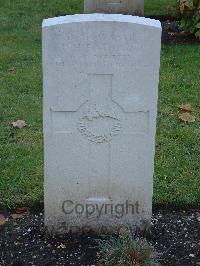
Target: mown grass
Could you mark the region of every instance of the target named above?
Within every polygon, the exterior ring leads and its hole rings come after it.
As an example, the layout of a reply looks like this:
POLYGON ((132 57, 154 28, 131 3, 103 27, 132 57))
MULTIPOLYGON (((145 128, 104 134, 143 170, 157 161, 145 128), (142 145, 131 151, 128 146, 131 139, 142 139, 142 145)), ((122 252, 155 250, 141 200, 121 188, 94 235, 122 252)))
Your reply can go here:
POLYGON ((145 12, 145 16, 155 16, 153 15, 160 16, 167 16, 165 17, 172 16, 176 16, 179 14, 178 9, 178 0, 144 0, 145 5, 144 8, 145 12))
POLYGON ((158 203, 191 204, 198 204, 200 201, 200 166, 199 162, 200 158, 200 100, 200 78, 199 74, 200 64, 200 45, 174 45, 172 46, 163 46, 161 54, 161 67, 159 93, 159 104, 156 157, 155 164, 154 193, 154 202, 158 203), (196 122, 192 124, 186 124, 178 119, 178 105, 183 103, 191 103, 193 107, 193 114, 196 118, 196 122))
MULTIPOLYGON (((79 0, 22 0, 8 1, 0 0, 0 91, 1 95, 0 102, 0 206, 9 208, 20 205, 32 206, 43 201, 43 147, 42 124, 42 80, 41 57, 41 23, 43 18, 51 17, 66 14, 81 13, 83 8, 83 2, 79 0), (20 130, 11 128, 10 123, 18 119, 22 119, 28 121, 28 126, 20 130)), ((171 203, 177 206, 188 204, 198 205, 200 196, 199 189, 200 185, 199 162, 199 132, 199 119, 200 79, 199 75, 200 63, 200 47, 196 45, 171 45, 169 46, 162 46, 158 125, 157 138, 157 148, 155 169, 154 196, 154 204, 161 203, 166 204, 171 203), (194 114, 197 118, 194 124, 185 124, 178 119, 177 105, 182 103, 191 103, 194 109, 194 114)), ((167 14, 167 1, 150 1, 146 2, 146 14, 167 14)))

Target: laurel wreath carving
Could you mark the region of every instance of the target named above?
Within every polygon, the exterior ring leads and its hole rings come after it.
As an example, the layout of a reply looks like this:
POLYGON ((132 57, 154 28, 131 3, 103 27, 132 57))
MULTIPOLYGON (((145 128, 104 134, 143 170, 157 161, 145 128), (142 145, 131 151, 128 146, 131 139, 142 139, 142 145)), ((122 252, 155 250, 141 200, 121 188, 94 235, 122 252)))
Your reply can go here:
POLYGON ((95 107, 86 111, 80 118, 78 122, 78 128, 81 133, 91 141, 97 143, 102 143, 111 141, 112 137, 118 135, 121 130, 121 124, 120 120, 115 114, 115 113, 109 110, 103 110, 95 107), (98 134, 93 132, 87 127, 87 123, 91 121, 91 122, 95 120, 101 118, 109 118, 113 120, 113 125, 110 131, 110 132, 103 134, 98 134))

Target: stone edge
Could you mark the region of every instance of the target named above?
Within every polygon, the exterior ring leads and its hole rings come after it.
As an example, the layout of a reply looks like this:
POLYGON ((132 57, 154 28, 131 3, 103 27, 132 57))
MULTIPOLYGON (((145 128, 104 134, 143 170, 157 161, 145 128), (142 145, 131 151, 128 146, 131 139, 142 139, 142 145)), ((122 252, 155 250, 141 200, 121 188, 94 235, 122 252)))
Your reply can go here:
POLYGON ((135 16, 118 14, 100 14, 94 13, 96 14, 81 14, 69 15, 57 17, 52 18, 44 19, 42 25, 43 28, 57 25, 62 24, 86 22, 117 22, 128 23, 139 24, 154 27, 161 29, 161 24, 159 20, 156 20, 148 18, 135 16))

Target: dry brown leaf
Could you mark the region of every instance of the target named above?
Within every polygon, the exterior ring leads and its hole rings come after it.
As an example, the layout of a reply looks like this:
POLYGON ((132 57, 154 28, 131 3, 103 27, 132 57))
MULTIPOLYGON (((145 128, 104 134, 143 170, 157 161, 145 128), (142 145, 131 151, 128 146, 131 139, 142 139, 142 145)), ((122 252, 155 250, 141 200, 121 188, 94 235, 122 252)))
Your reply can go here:
POLYGON ((58 247, 58 248, 65 249, 66 247, 62 242, 58 247))
POLYGON ((5 219, 4 215, 0 214, 0 226, 4 225, 6 223, 6 219, 5 219))
POLYGON ((187 36, 191 35, 191 33, 186 31, 181 31, 179 34, 183 36, 187 36))
POLYGON ((28 212, 28 208, 26 207, 20 207, 15 210, 16 214, 26 214, 28 212))
POLYGON ((15 214, 11 214, 11 216, 14 220, 18 219, 23 218, 25 214, 21 214, 13 213, 15 214))
POLYGON ((183 114, 182 112, 179 116, 180 119, 185 122, 189 122, 190 123, 195 122, 195 117, 190 114, 191 113, 185 112, 183 114))
POLYGON ((190 112, 191 110, 192 112, 192 108, 191 104, 181 104, 183 105, 179 105, 178 108, 184 111, 190 112))
POLYGON ((26 207, 19 207, 21 208, 17 208, 15 211, 15 213, 11 214, 11 217, 14 219, 19 219, 23 217, 28 214, 28 208, 26 207))
POLYGON ((179 32, 174 32, 168 31, 168 34, 172 36, 187 36, 191 35, 191 33, 183 31, 179 32))
POLYGON ((175 32, 170 32, 169 30, 168 34, 172 36, 174 36, 178 34, 175 32))
POLYGON ((20 129, 28 125, 27 124, 24 120, 18 120, 16 121, 11 123, 13 127, 16 127, 20 129))
POLYGON ((185 0, 180 0, 180 10, 181 14, 183 14, 187 1, 185 0))

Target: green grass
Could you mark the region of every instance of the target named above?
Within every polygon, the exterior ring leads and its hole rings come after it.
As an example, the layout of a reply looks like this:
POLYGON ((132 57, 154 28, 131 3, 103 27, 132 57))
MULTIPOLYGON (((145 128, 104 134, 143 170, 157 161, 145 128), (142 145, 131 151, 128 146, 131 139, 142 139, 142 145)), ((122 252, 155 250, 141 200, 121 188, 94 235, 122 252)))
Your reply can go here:
POLYGON ((160 78, 159 101, 158 126, 157 133, 157 143, 154 186, 154 203, 160 203, 191 204, 198 204, 200 201, 200 165, 199 161, 200 157, 200 89, 200 78, 199 74, 200 64, 200 45, 175 45, 173 46, 163 46, 161 56, 161 69, 160 78), (196 122, 192 124, 186 124, 178 119, 178 112, 177 105, 184 103, 191 103, 193 107, 193 114, 196 118, 196 122))
POLYGON ((145 6, 145 16, 150 16, 154 15, 159 16, 177 16, 178 14, 178 7, 177 0, 144 0, 145 6))
MULTIPOLYGON (((32 206, 43 201, 43 148, 42 125, 42 81, 41 58, 41 23, 43 18, 52 17, 56 15, 77 13, 82 12, 82 0, 22 0, 8 1, 0 0, 0 91, 1 95, 0 106, 0 206, 9 207, 20 205, 32 206), (14 129, 10 126, 10 122, 20 119, 28 121, 28 126, 20 130, 14 129)), ((200 47, 195 45, 162 46, 158 126, 157 139, 157 149, 155 169, 154 196, 154 203, 172 203, 178 206, 184 204, 198 205, 200 192, 197 190, 200 186, 199 151, 199 118, 200 80, 199 76, 200 62, 200 47), (179 120, 176 106, 182 103, 191 103, 194 109, 194 114, 197 118, 196 122, 188 125, 179 120)), ((151 6, 148 1, 146 5, 146 14, 163 14, 169 2, 165 1, 153 1, 151 6)))

